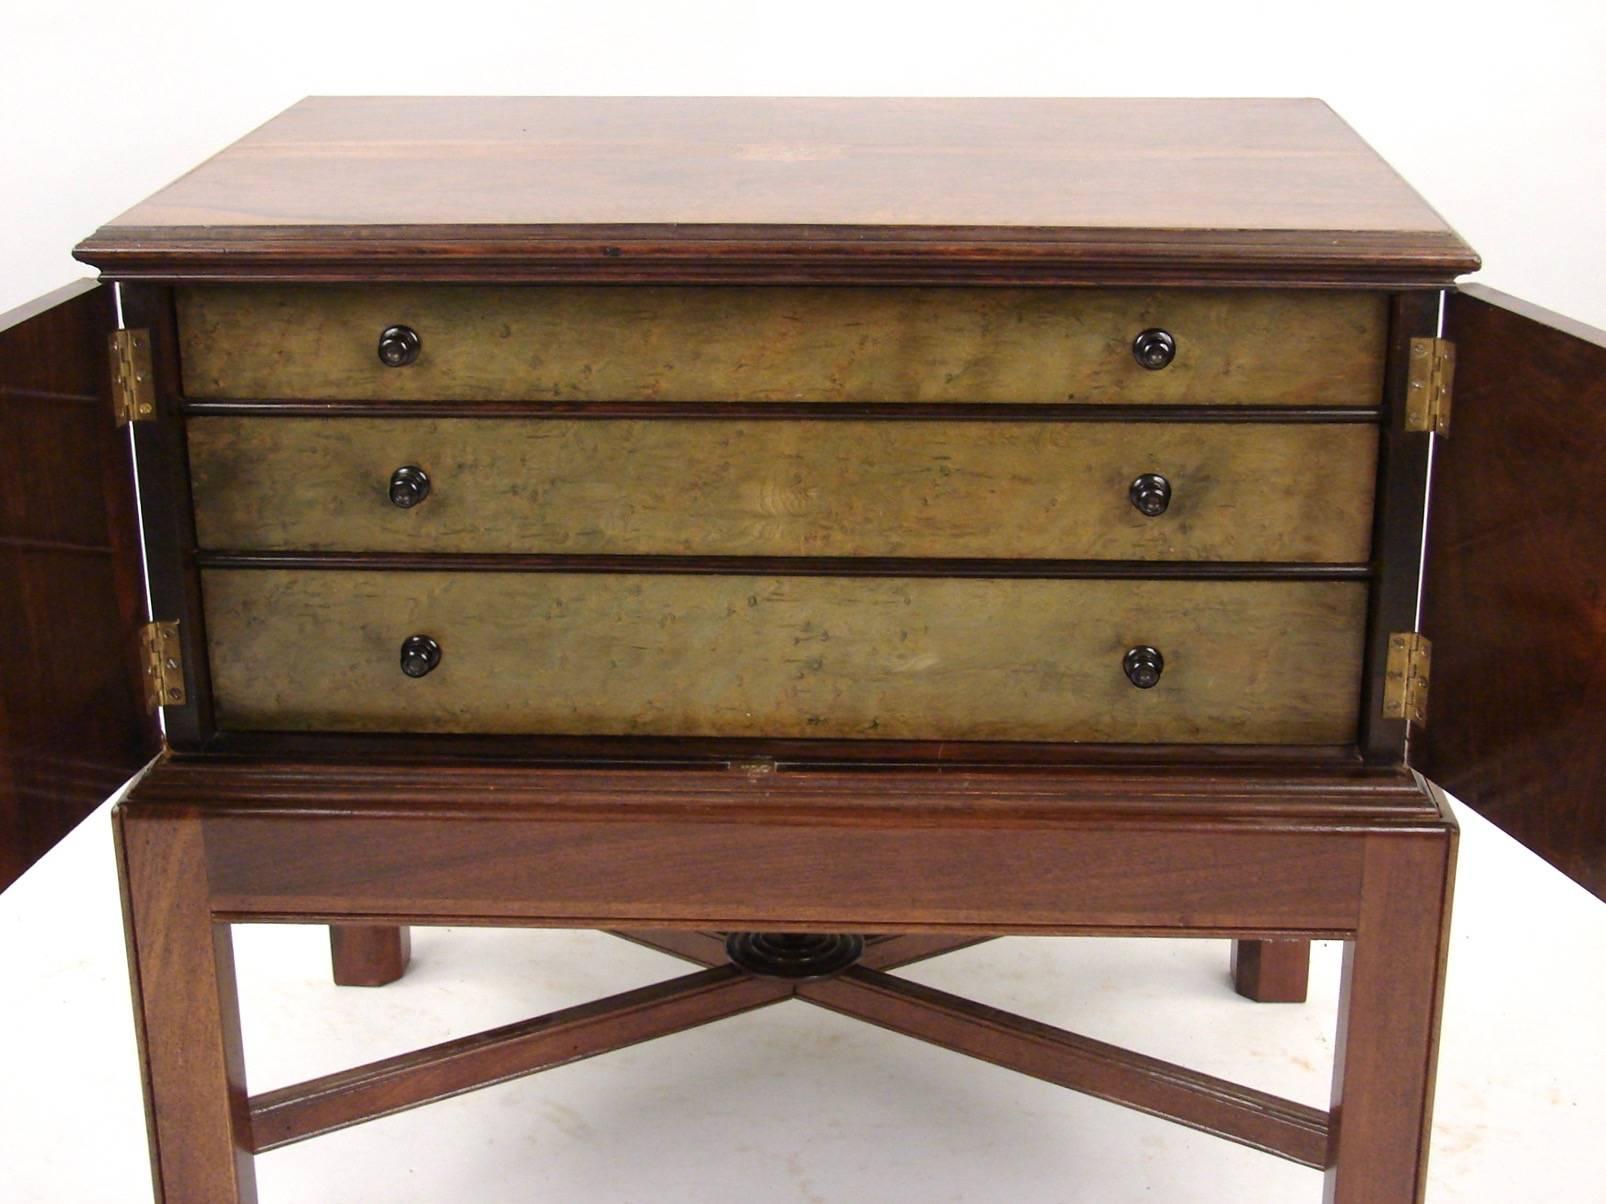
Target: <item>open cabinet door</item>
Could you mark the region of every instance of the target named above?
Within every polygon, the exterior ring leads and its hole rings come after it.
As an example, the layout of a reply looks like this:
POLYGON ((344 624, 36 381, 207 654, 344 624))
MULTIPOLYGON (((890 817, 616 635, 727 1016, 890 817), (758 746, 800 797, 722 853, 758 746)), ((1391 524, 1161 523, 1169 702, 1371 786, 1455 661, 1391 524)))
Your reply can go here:
POLYGON ((1599 896, 1606 899, 1606 334, 1481 286, 1470 286, 1448 297, 1445 336, 1455 342, 1457 360, 1449 434, 1435 446, 1421 629, 1433 644, 1427 727, 1412 731, 1411 760, 1420 770, 1599 896))
POLYGON ((4 632, 5 658, 0 671, 0 889, 7 885, 154 755, 160 745, 157 719, 145 706, 136 637, 145 612, 128 431, 116 426, 111 399, 108 335, 116 327, 112 289, 86 280, 0 316, 0 632, 4 632))

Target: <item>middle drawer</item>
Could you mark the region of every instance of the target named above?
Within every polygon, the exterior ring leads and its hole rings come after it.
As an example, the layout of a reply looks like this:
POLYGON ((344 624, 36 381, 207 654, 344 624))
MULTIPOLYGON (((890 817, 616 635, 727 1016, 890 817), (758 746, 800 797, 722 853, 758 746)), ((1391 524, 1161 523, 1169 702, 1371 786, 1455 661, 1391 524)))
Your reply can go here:
POLYGON ((195 417, 187 426, 198 541, 211 549, 382 552, 1119 559, 1356 563, 1369 558, 1378 431, 1370 424, 497 418, 195 417), (392 503, 391 480, 402 467, 423 470, 428 494, 409 509, 392 503))

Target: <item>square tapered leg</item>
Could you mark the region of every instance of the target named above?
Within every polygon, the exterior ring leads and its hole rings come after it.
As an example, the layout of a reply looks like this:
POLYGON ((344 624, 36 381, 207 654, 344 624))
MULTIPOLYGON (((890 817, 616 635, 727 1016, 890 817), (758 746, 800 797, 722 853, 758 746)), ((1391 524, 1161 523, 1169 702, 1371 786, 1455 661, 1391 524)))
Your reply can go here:
POLYGON ((329 927, 333 981, 340 986, 378 987, 397 981, 406 971, 411 955, 410 930, 407 926, 340 924, 329 927))
POLYGON ((1310 958, 1310 942, 1303 940, 1238 940, 1233 943, 1230 972, 1235 990, 1242 996, 1258 1002, 1303 1003, 1307 999, 1310 958))
POLYGON ((125 807, 114 812, 132 985, 145 1095, 155 1198, 163 1204, 253 1204, 256 1198, 249 1114, 229 926, 217 923, 211 913, 202 821, 195 815, 169 815, 125 807))

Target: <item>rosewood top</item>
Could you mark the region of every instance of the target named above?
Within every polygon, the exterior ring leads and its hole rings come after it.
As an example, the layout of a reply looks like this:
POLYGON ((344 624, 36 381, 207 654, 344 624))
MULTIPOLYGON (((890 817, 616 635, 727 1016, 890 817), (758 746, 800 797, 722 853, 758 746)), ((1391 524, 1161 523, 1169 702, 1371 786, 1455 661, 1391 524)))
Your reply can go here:
POLYGON ((1474 252, 1399 176, 1321 101, 1256 99, 320 98, 305 99, 94 234, 76 253, 116 279, 289 279, 939 281, 1282 283, 1435 286, 1479 265, 1474 252))

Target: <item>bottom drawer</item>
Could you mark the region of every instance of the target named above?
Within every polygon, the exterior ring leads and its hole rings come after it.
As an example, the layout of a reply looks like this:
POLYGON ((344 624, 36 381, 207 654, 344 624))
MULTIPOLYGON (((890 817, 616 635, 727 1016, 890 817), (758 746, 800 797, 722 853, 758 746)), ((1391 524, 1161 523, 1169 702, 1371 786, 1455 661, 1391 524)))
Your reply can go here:
POLYGON ((1343 743, 1355 739, 1366 598, 1364 583, 989 579, 658 574, 219 569, 202 574, 217 722, 230 729, 1148 742, 1343 743), (1165 663, 1157 686, 1137 689, 1122 667, 1128 649, 1145 645, 1159 649, 1165 663), (440 663, 423 677, 408 677, 399 667, 402 644, 416 634, 436 640, 440 663))

